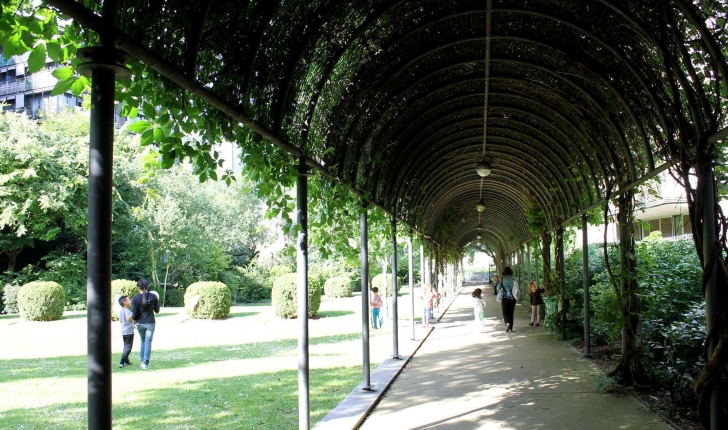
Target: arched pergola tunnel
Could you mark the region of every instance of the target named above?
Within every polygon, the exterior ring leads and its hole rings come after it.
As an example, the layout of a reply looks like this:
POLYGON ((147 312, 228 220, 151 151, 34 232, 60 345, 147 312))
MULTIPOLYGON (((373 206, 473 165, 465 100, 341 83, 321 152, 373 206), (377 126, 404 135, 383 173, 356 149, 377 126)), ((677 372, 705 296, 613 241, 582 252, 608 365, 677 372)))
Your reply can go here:
MULTIPOLYGON (((537 235, 555 237, 557 270, 562 277, 563 226, 618 197, 622 222, 630 219, 634 187, 670 167, 685 181, 696 242, 703 265, 709 332, 709 364, 697 384, 702 410, 713 428, 722 428, 718 376, 727 363, 726 272, 720 263, 726 239, 718 240, 725 220, 716 218, 714 159, 717 142, 726 136, 725 94, 728 89, 724 3, 682 0, 504 1, 478 0, 238 1, 130 0, 47 0, 76 23, 99 34, 101 47, 82 58, 92 79, 92 157, 99 156, 101 170, 90 169, 91 206, 89 244, 89 304, 90 338, 104 321, 102 289, 111 275, 104 256, 91 252, 110 246, 110 214, 104 192, 111 186, 110 165, 104 165, 111 144, 110 123, 101 119, 113 101, 113 72, 123 73, 122 51, 156 71, 148 77, 169 92, 182 88, 212 106, 206 114, 222 123, 229 133, 242 126, 300 159, 298 189, 300 287, 306 291, 306 178, 311 171, 347 186, 367 206, 376 206, 433 244, 437 263, 429 266, 428 277, 479 235, 502 262, 537 235), (492 165, 492 174, 482 178, 475 173, 476 164, 484 158, 492 165), (696 188, 687 181, 689 175, 697 176, 696 188)), ((90 423, 110 420, 110 396, 90 399, 90 423)), ((104 392, 108 369, 102 363, 90 373, 90 387, 104 392)), ((300 339, 302 355, 306 355, 307 335, 304 320, 300 339)), ((308 427, 306 398, 302 404, 301 427, 308 427)), ((628 249, 631 237, 626 229, 621 236, 623 251, 628 249)), ((103 344, 90 347, 104 361, 103 344)), ((300 392, 307 393, 307 380, 301 380, 300 392)), ((162 145, 164 152, 180 149, 162 145)))

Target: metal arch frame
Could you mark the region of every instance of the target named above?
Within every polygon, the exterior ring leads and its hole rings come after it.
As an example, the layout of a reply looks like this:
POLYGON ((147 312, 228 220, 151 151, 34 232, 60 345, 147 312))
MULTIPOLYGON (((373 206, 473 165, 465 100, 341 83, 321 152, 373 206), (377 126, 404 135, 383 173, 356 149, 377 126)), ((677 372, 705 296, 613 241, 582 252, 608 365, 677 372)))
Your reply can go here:
MULTIPOLYGON (((596 100, 590 91, 568 78, 553 71, 546 67, 528 61, 497 58, 491 58, 491 62, 496 62, 511 63, 533 68, 552 76, 556 79, 565 82, 570 87, 582 95, 586 100, 590 102, 595 106, 603 105, 597 100, 596 100)), ((623 133, 626 128, 618 126, 611 117, 600 116, 608 121, 612 132, 618 139, 622 146, 622 158, 627 162, 632 180, 636 179, 637 175, 632 156, 632 149, 623 133)), ((399 69, 397 72, 392 74, 393 77, 403 71, 407 67, 423 58, 439 51, 445 47, 471 42, 481 38, 466 38, 426 52, 399 69)), ((361 162, 361 152, 355 158, 361 162)), ((351 123, 353 128, 356 123, 356 118, 351 123)), ((358 143, 355 148, 360 149, 362 145, 358 143)), ((563 96, 556 95, 558 99, 563 99, 563 96)), ((343 140, 348 142, 349 133, 347 133, 347 138, 343 140)), ((626 105, 624 109, 629 109, 626 105)))
MULTIPOLYGON (((513 168, 504 166, 499 167, 499 174, 508 173, 515 184, 522 184, 527 176, 530 181, 525 181, 530 187, 529 191, 540 195, 550 188, 546 177, 542 176, 540 172, 534 173, 526 168, 520 170, 513 168)), ((422 188, 428 190, 456 180, 458 176, 473 176, 472 168, 472 164, 470 160, 457 163, 458 164, 451 163, 450 168, 451 175, 446 176, 442 175, 437 179, 430 179, 434 176, 430 176, 428 181, 422 183, 422 188)), ((539 202, 544 210, 550 206, 545 204, 552 200, 558 202, 562 220, 568 217, 565 211, 569 206, 562 189, 560 193, 542 195, 542 201, 539 202), (548 196, 552 196, 551 200, 548 196)), ((420 194, 419 201, 430 195, 424 192, 420 194)), ((418 200, 416 206, 420 206, 418 200)))
MULTIPOLYGON (((572 28, 584 34, 598 44, 603 46, 620 62, 625 64, 630 72, 636 77, 651 100, 653 107, 657 109, 659 116, 664 128, 666 126, 664 114, 651 91, 640 73, 623 57, 609 44, 589 31, 563 18, 534 11, 521 10, 515 9, 493 9, 492 12, 499 12, 531 15, 551 20, 558 23, 572 28)), ((382 48, 383 52, 387 50, 415 34, 435 24, 466 15, 474 13, 485 13, 488 11, 481 9, 477 9, 464 12, 458 12, 426 22, 422 24, 388 44, 389 46, 382 48)), ((611 83, 602 77, 596 72, 589 70, 593 73, 601 78, 608 86, 612 87, 611 83)), ((632 115, 635 122, 638 128, 642 128, 641 121, 639 121, 632 115)), ((523 38, 518 38, 534 43, 544 43, 536 40, 523 38)), ((500 39, 507 38, 507 36, 491 36, 491 39, 500 39)), ((642 134, 644 145, 649 145, 643 132, 642 134)), ((654 162, 648 159, 648 164, 654 168, 654 162)), ((647 151, 648 157, 651 158, 651 151, 647 151)), ((629 110, 629 105, 624 101, 625 106, 629 110)), ((348 50, 349 44, 341 52, 348 50)), ((307 118, 310 122, 311 115, 307 118)), ((380 89, 386 85, 380 85, 380 89)), ((367 106, 371 99, 366 102, 367 106)), ((563 50, 561 52, 568 56, 563 50)), ((557 47, 552 49, 559 50, 557 47)))
MULTIPOLYGON (((567 166, 563 165, 563 161, 560 157, 555 157, 562 165, 560 168, 554 164, 552 158, 538 159, 526 151, 521 147, 529 147, 527 143, 500 136, 495 137, 500 140, 508 140, 519 145, 517 146, 506 147, 507 150, 514 151, 524 156, 543 164, 544 166, 548 164, 551 169, 545 170, 550 173, 552 178, 567 183, 568 181, 564 178, 562 170, 569 170, 567 166)), ((450 143, 446 146, 441 148, 436 152, 430 155, 427 159, 439 159, 442 152, 460 149, 470 146, 463 144, 467 141, 474 140, 479 140, 480 136, 475 136, 469 138, 457 140, 450 143)), ((427 168, 426 165, 415 161, 409 166, 418 166, 418 173, 427 168)), ((401 188, 406 184, 398 180, 395 185, 397 190, 393 195, 398 195, 401 188)), ((514 158, 512 154, 508 154, 506 158, 510 159, 514 158)), ((419 179, 419 173, 412 176, 419 179)), ((573 199, 573 193, 569 192, 573 199)), ((499 156, 502 153, 498 152, 499 156)))
MULTIPOLYGON (((515 64, 536 69, 541 71, 559 80, 566 82, 570 87, 583 94, 585 98, 595 106, 601 106, 601 103, 593 97, 591 93, 581 86, 564 76, 552 71, 547 68, 527 61, 499 58, 491 58, 491 62, 498 62, 515 64)), ((602 118, 609 122, 614 133, 619 140, 623 147, 623 160, 627 162, 630 175, 630 182, 634 182, 637 178, 637 174, 632 155, 630 146, 626 139, 626 136, 622 133, 625 129, 618 126, 610 116, 603 116, 602 118)), ((442 48, 438 48, 427 53, 429 54, 435 52, 442 48)), ((379 152, 381 149, 375 147, 375 151, 379 152)), ((361 145, 355 145, 358 147, 361 145)))
MULTIPOLYGON (((450 137, 449 136, 438 140, 435 144, 438 149, 434 152, 425 152, 413 150, 406 148, 402 151, 405 154, 410 154, 403 157, 399 157, 395 165, 389 166, 390 172, 386 179, 389 184, 395 175, 394 186, 389 188, 390 194, 384 197, 387 199, 394 195, 398 195, 400 189, 400 185, 406 178, 410 178, 409 174, 413 167, 415 170, 411 178, 418 178, 423 169, 430 164, 425 161, 428 161, 433 158, 440 157, 445 150, 452 147, 454 142, 448 142, 446 146, 438 145, 450 137)), ((497 127, 493 127, 494 130, 504 130, 525 138, 522 144, 527 147, 525 140, 532 140, 543 146, 562 164, 562 168, 568 170, 568 175, 573 182, 571 186, 576 188, 579 193, 584 191, 588 192, 590 203, 593 201, 590 190, 582 189, 577 182, 572 172, 551 146, 537 136, 532 135, 520 130, 513 128, 497 127)), ((544 131, 518 120, 510 120, 508 121, 517 124, 522 124, 530 130, 539 132, 544 135, 560 149, 564 158, 569 159, 569 152, 554 138, 544 131)), ((468 112, 472 110, 482 110, 482 106, 474 106, 474 107, 452 112, 449 116, 464 112, 468 112)), ((539 122, 544 122, 540 118, 525 111, 519 111, 519 113, 533 117, 539 122)), ((382 171, 379 170, 375 178, 375 182, 379 182, 382 171)), ((572 165, 579 165, 575 160, 569 160, 572 165)), ((583 160, 582 165, 588 165, 588 160, 583 160)), ((469 120, 463 120, 454 124, 458 124, 469 120)), ((445 126, 442 130, 446 130, 450 126, 445 126)), ((497 117, 492 120, 503 120, 497 117)), ((511 109, 498 107, 496 109, 511 109)), ((573 189, 570 193, 573 199, 573 189)), ((423 142, 420 146, 426 146, 423 142)), ((475 135, 474 137, 468 139, 476 139, 475 135)), ((598 188, 598 183, 594 185, 598 188)), ((411 142, 416 141, 413 138, 411 142)), ((476 120, 474 116, 472 120, 476 120)), ((462 149, 462 147, 455 149, 462 149)))
MULTIPOLYGON (((647 158, 648 166, 648 170, 654 170, 654 160, 652 156, 652 149, 649 144, 642 122, 637 116, 634 111, 631 104, 627 100, 621 90, 614 85, 600 73, 589 66, 585 66, 588 71, 595 76, 614 93, 625 108, 637 128, 643 143, 643 149, 647 158)), ((492 36, 491 39, 505 40, 529 43, 563 54, 566 58, 577 58, 574 53, 567 52, 558 47, 530 38, 511 36, 492 36)), ((543 68, 544 71, 548 70, 553 76, 560 76, 549 69, 543 68)), ((654 101, 654 97, 650 97, 651 101, 654 101)), ((535 66, 534 67, 540 68, 543 66, 535 66)), ((623 126, 620 130, 625 130, 623 126)), ((667 125, 663 123, 663 126, 667 125)))
MULTIPOLYGON (((620 141, 623 145, 623 154, 628 154, 626 158, 628 165, 632 168, 635 166, 632 160, 631 153, 629 150, 629 146, 623 138, 623 135, 620 141)), ((625 160, 625 156, 621 156, 614 160, 616 165, 615 167, 619 169, 619 159, 625 160)), ((621 136, 621 134, 617 132, 618 128, 613 124, 612 130, 616 135, 621 136)), ((589 145, 593 147, 600 146, 602 145, 589 145)), ((414 141, 416 136, 409 139, 414 141)), ((584 94, 588 98, 588 94, 584 94)), ((588 162, 588 159, 584 160, 588 162)), ((420 135, 422 132, 420 130, 420 135)), ((371 177, 371 174, 368 176, 371 177)))
MULTIPOLYGON (((471 176, 454 184, 451 187, 432 196, 429 200, 433 202, 429 208, 426 208, 422 215, 423 219, 435 220, 427 225, 429 226, 434 225, 438 222, 444 210, 443 205, 453 204, 452 202, 456 200, 467 200, 470 205, 479 198, 480 181, 471 176)), ((515 182, 511 182, 512 178, 509 173, 500 172, 495 179, 490 181, 489 189, 499 190, 503 192, 510 193, 514 199, 518 198, 521 202, 521 207, 517 213, 521 213, 526 203, 525 195, 519 191, 515 182)), ((557 215, 552 213, 549 206, 543 204, 549 200, 547 199, 538 192, 534 194, 534 198, 545 207, 546 218, 549 225, 553 225, 553 221, 557 218, 557 215)), ((524 232, 528 229, 524 226, 524 232)))
MULTIPOLYGON (((543 117, 531 112, 526 113, 545 122, 549 125, 548 126, 556 130, 572 148, 576 151, 589 169, 595 189, 600 189, 599 182, 596 178, 591 162, 596 162, 599 166, 603 177, 607 177, 606 169, 601 159, 597 154, 607 152, 611 155, 615 164, 617 164, 616 154, 609 151, 610 147, 605 147, 605 145, 591 145, 589 137, 581 135, 589 151, 593 153, 592 160, 587 156, 581 146, 576 143, 576 137, 566 133, 553 125, 553 121, 548 121, 543 117)), ((564 120, 576 131, 580 131, 574 124, 566 120, 561 113, 553 109, 549 109, 545 106, 541 105, 535 99, 524 96, 513 94, 495 92, 491 95, 516 98, 533 104, 537 103, 544 109, 538 113, 549 112, 564 120)), ((409 146, 414 143, 414 139, 410 139, 401 152, 410 153, 409 146)), ((478 80, 468 80, 462 81, 452 85, 459 85, 478 80)), ((404 163, 399 162, 394 165, 396 170, 404 163)), ((505 105, 498 105, 498 108, 505 109, 505 105)), ((563 151, 568 155, 571 151, 563 151)), ((558 142, 557 146, 563 148, 558 142)), ((575 159, 573 164, 577 164, 575 159)))
MULTIPOLYGON (((552 123, 548 123, 544 118, 534 113, 517 108, 498 105, 492 108, 494 109, 511 110, 532 118, 538 123, 545 124, 547 128, 553 129, 564 137, 566 137, 566 135, 558 130, 552 123)), ((417 125, 418 123, 427 119, 425 115, 431 113, 435 114, 437 109, 452 101, 465 99, 476 95, 472 95, 470 96, 461 96, 454 99, 445 101, 431 109, 426 113, 411 121, 409 127, 408 125, 407 130, 417 125)), ((391 166, 392 171, 399 172, 403 165, 408 166, 411 156, 408 156, 404 158, 398 158, 396 162, 391 166)), ((458 111, 453 109, 455 108, 448 109, 449 113, 473 111, 478 110, 482 110, 482 105, 474 105, 466 107, 460 106, 458 111)), ((416 151, 409 151, 409 147, 417 140, 413 138, 409 140, 407 146, 403 149, 402 153, 414 155, 419 153, 416 151)), ((569 151, 566 151, 564 147, 552 138, 552 139, 563 152, 566 158, 571 158, 569 151)), ((581 162, 586 165, 589 165, 588 159, 582 159, 581 162)), ((577 159, 570 159, 571 164, 577 165, 577 159)), ((421 152, 414 161, 415 165, 421 157, 421 152)), ((444 139, 441 139, 435 143, 441 143, 444 139)), ((395 187, 396 187, 399 180, 395 181, 395 187)), ((407 175, 403 175, 398 177, 400 179, 407 175)), ((573 174, 569 173, 573 180, 573 174)), ((392 179, 391 175, 386 179, 392 179)), ((594 185, 598 185, 596 180, 594 185)), ((516 121, 520 124, 522 122, 516 121)), ((422 132, 415 136, 415 137, 422 133, 422 132)), ((571 140, 567 138, 566 140, 571 140)))
MULTIPOLYGON (((495 248, 496 246, 506 250, 508 247, 507 241, 504 238, 500 237, 498 233, 484 228, 481 232, 484 232, 482 240, 488 245, 495 248), (487 240, 488 236, 489 237, 495 240, 487 240), (494 241, 496 245, 494 247, 494 241)), ((459 244, 463 242, 469 243, 479 239, 476 238, 477 233, 472 232, 474 231, 464 232, 465 233, 460 234, 456 241, 459 244), (464 239, 468 236, 472 236, 472 239, 464 239)))
MULTIPOLYGON (((545 193, 548 189, 543 182, 547 179, 538 172, 538 177, 531 172, 526 170, 524 174, 527 178, 526 184, 530 187, 529 191, 537 198, 539 205, 546 209, 550 208, 553 201, 559 201, 563 216, 563 205, 565 201, 561 192, 555 199, 553 195, 545 193)), ((460 179, 467 177, 473 177, 472 172, 472 165, 468 162, 459 162, 457 171, 450 170, 451 174, 448 177, 436 180, 434 184, 430 181, 421 185, 423 189, 431 189, 430 185, 435 186, 446 182, 455 183, 460 179)), ((514 168, 507 168, 503 167, 496 175, 500 177, 506 178, 513 183, 523 185, 524 179, 521 171, 514 168)), ((420 207, 424 205, 424 199, 430 197, 430 193, 421 193, 413 203, 413 207, 420 207)), ((556 221, 556 217, 551 221, 556 221)))
MULTIPOLYGON (((491 234, 497 238, 497 243, 505 249, 512 247, 514 242, 513 240, 509 240, 508 235, 505 230, 506 226, 496 223, 491 223, 482 228, 480 231, 491 234)), ((470 226, 468 227, 462 227, 451 232, 448 238, 449 241, 457 243, 458 242, 451 239, 470 233, 479 231, 474 226, 470 226)), ((433 233, 436 238, 438 236, 433 233)))
MULTIPOLYGON (((419 167, 421 171, 421 169, 430 168, 434 161, 433 162, 423 163, 425 162, 419 164, 421 165, 419 167)), ((418 181, 424 185, 426 182, 430 182, 426 179, 422 179, 418 181)), ((533 140, 538 141, 540 140, 534 138, 533 140)), ((472 164, 472 160, 470 160, 469 163, 472 164)), ((454 123, 453 125, 455 125, 454 123)), ((432 158, 431 156, 430 158, 432 158)), ((546 189, 548 189, 547 187, 546 189)), ((472 165, 471 166, 472 168, 472 165)), ((399 184, 398 185, 399 187, 399 184)), ((563 192, 563 189, 562 190, 563 192)))
MULTIPOLYGON (((562 136, 567 143, 577 151, 590 173, 594 186, 594 191, 600 190, 601 188, 591 163, 596 163, 599 167, 603 178, 607 177, 606 169, 601 159, 597 154, 601 153, 604 155, 605 145, 593 145, 589 144, 590 140, 584 135, 580 136, 587 147, 593 154, 591 159, 583 152, 583 148, 575 142, 578 138, 569 134, 553 125, 553 121, 547 121, 547 119, 535 113, 531 113, 531 116, 538 118, 543 122, 548 123, 550 127, 556 129, 562 136)), ((493 92, 491 95, 514 98, 526 102, 540 105, 540 101, 517 94, 493 92)), ((571 122, 566 119, 557 111, 553 109, 548 109, 543 105, 544 110, 555 115, 564 121, 576 131, 581 131, 571 122)), ((409 153, 409 147, 413 142, 413 138, 401 152, 409 153)), ((448 87, 476 81, 470 80, 468 81, 461 81, 455 84, 448 85, 448 87)), ((397 162, 393 167, 395 171, 398 171, 403 162, 397 162)), ((465 98, 478 95, 477 93, 466 96, 458 96, 450 100, 455 100, 461 97, 465 98)), ((498 105, 498 108, 505 109, 505 105, 498 105)), ((610 152, 613 157, 617 156, 610 152)), ((577 164, 575 159, 573 164, 577 164)), ((598 192, 594 193, 598 196, 598 192)))
MULTIPOLYGON (((443 214, 447 209, 446 205, 451 205, 458 201, 467 201, 468 206, 472 205, 480 196, 479 185, 479 181, 470 179, 459 182, 456 186, 433 197, 434 202, 427 210, 427 214, 422 217, 428 216, 436 220, 428 225, 428 229, 432 229, 439 221, 443 214)), ((492 181, 486 195, 488 199, 498 200, 499 195, 494 195, 492 189, 500 192, 513 193, 512 198, 508 201, 518 201, 519 205, 514 206, 515 213, 523 213, 523 207, 527 204, 524 194, 518 192, 516 186, 512 183, 501 179, 496 181, 492 181)), ((516 231, 520 229, 522 233, 526 233, 528 230, 525 224, 525 216, 524 214, 523 225, 519 227, 519 223, 515 219, 511 218, 505 220, 506 224, 513 225, 516 231)), ((467 211, 467 206, 461 204, 458 210, 463 211, 467 211)), ((475 222, 475 213, 471 212, 468 218, 475 222)), ((467 215, 467 212, 458 212, 463 214, 467 215)), ((486 212, 488 208, 486 204, 486 212)))
MULTIPOLYGON (((632 74, 637 77, 644 89, 650 94, 649 88, 641 78, 641 74, 636 71, 630 62, 626 61, 613 46, 586 29, 564 18, 551 15, 541 12, 515 9, 495 8, 490 12, 524 14, 541 17, 575 29, 604 47, 621 62, 626 65, 632 74)), ((342 48, 339 55, 333 58, 322 77, 318 86, 319 94, 325 83, 329 81, 330 75, 345 53, 373 25, 383 16, 406 2, 402 0, 390 5, 377 13, 372 15, 350 38, 348 42, 342 48)), ((393 41, 390 45, 394 45, 422 30, 439 23, 462 16, 475 13, 485 13, 489 11, 479 8, 449 14, 426 21, 393 41)), ((607 1, 599 0, 606 6, 614 10, 624 19, 639 30, 639 34, 654 46, 658 45, 649 35, 642 25, 638 24, 636 19, 607 1)), ((307 40, 304 47, 300 52, 298 59, 291 68, 291 72, 286 77, 286 82, 292 82, 291 78, 300 66, 300 60, 311 40, 307 40)), ((287 89, 277 118, 282 118, 287 104, 289 89, 287 89)), ((321 25, 310 32, 310 39, 320 31, 321 25)), ((256 62, 258 52, 251 63, 251 72, 256 62)), ((660 106, 651 96, 654 107, 660 106)), ((306 116, 309 121, 313 115, 312 113, 306 116)))
MULTIPOLYGON (((524 236, 524 232, 520 231, 510 235, 508 233, 511 227, 503 222, 504 221, 503 216, 492 216, 491 222, 489 222, 479 230, 478 230, 476 225, 472 223, 464 225, 460 225, 452 229, 449 233, 448 240, 457 243, 458 239, 457 238, 471 232, 488 232, 488 231, 496 233, 504 247, 508 248, 519 242, 519 241, 528 237, 528 235, 524 236)), ((437 226, 433 228, 437 230, 437 226)))

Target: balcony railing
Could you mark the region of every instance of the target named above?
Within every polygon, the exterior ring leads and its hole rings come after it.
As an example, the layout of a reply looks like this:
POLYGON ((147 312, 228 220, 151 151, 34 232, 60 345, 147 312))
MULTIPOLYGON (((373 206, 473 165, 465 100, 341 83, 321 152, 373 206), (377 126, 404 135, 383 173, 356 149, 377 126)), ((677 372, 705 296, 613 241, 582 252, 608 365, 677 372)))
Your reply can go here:
POLYGON ((32 75, 26 79, 17 81, 13 83, 4 84, 0 85, 0 95, 8 95, 32 91, 49 91, 57 84, 57 79, 51 75, 50 71, 42 71, 32 75))

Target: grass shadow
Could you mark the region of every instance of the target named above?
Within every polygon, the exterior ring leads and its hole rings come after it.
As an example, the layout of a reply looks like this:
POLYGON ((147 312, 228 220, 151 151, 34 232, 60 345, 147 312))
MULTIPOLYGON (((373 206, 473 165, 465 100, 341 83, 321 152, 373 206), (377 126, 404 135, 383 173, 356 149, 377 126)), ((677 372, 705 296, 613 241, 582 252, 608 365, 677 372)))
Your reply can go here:
POLYGON ((261 312, 231 312, 228 316, 227 318, 235 318, 251 316, 259 314, 261 312))
POLYGON ((68 315, 64 314, 60 319, 61 320, 78 319, 87 317, 87 314, 85 313, 82 313, 78 314, 74 314, 68 315))
MULTIPOLYGON (((283 339, 275 341, 203 347, 155 350, 152 344, 151 361, 155 370, 182 368, 194 366, 204 363, 234 360, 255 359, 286 356, 296 352, 298 339, 283 339)), ((0 360, 0 383, 31 379, 44 378, 87 377, 87 355, 43 358, 0 360)), ((343 334, 310 338, 309 344, 313 346, 360 340, 360 333, 343 334)), ((138 355, 139 349, 139 341, 135 338, 132 350, 132 356, 138 355)), ((114 353, 112 359, 112 363, 117 363, 120 359, 120 353, 114 353)), ((140 371, 137 367, 131 371, 140 371)), ((114 367, 113 372, 120 371, 114 367)), ((122 371, 128 372, 130 368, 122 371)))
POLYGON ((7 320, 18 319, 20 318, 19 314, 8 314, 6 315, 0 315, 0 321, 7 320))
POLYGON ((355 313, 354 311, 347 311, 333 310, 331 311, 321 311, 317 312, 317 316, 321 318, 331 318, 344 316, 356 314, 355 313))
MULTIPOLYGON (((298 428, 297 370, 291 369, 274 372, 263 372, 249 375, 209 379, 175 381, 160 387, 136 391, 133 396, 114 399, 113 412, 113 428, 193 428, 216 429, 245 428, 270 429, 298 428)), ((76 429, 87 420, 86 402, 66 402, 37 407, 12 409, 3 412, 2 428, 56 429, 76 429)), ((310 406, 312 423, 317 423, 347 395, 359 382, 361 369, 357 366, 320 369, 310 369, 310 406)))

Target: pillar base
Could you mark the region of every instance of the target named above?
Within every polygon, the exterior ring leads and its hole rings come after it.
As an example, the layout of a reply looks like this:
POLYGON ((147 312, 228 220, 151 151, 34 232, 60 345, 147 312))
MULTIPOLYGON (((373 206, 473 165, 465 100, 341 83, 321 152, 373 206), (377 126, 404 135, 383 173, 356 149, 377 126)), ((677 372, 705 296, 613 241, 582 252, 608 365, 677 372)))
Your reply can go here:
POLYGON ((370 392, 374 392, 375 391, 375 387, 374 385, 370 385, 361 388, 362 391, 370 392))
POLYGON ((390 358, 397 360, 402 360, 402 357, 398 355, 395 355, 390 358))
POLYGON ((582 357, 585 358, 589 359, 593 358, 593 354, 589 353, 590 354, 582 354, 582 357))

